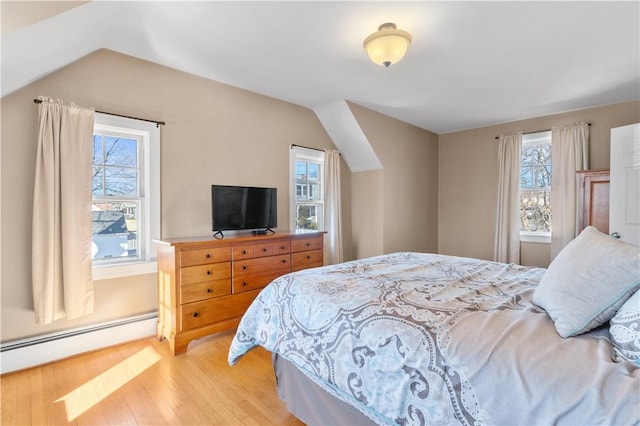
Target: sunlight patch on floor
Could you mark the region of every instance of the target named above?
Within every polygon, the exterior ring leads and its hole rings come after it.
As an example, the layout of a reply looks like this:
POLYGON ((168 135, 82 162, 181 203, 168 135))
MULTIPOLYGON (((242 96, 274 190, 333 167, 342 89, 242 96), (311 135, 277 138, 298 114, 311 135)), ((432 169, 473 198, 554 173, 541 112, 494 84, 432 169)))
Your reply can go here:
POLYGON ((143 372, 161 359, 161 357, 152 347, 147 347, 75 389, 66 395, 55 401, 58 402, 64 402, 68 421, 72 421, 115 391, 143 372))

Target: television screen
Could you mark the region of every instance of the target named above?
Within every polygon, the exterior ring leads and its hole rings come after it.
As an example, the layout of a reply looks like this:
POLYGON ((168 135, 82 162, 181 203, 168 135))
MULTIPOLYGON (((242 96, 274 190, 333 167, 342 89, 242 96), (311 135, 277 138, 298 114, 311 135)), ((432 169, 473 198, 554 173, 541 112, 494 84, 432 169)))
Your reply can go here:
POLYGON ((215 232, 227 230, 265 230, 277 227, 277 188, 271 188, 218 185, 211 185, 212 213, 212 230, 215 232))

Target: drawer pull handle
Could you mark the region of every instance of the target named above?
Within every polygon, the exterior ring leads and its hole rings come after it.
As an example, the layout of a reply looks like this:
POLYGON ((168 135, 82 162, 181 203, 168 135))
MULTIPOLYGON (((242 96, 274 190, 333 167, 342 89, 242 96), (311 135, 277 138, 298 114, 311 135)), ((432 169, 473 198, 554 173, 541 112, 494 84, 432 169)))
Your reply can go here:
POLYGON ((280 249, 284 250, 285 248, 286 250, 286 246, 282 245, 281 247, 280 245, 280 249))
POLYGON ((205 256, 207 259, 211 258, 211 256, 208 252, 205 256))
POLYGON ((262 251, 265 252, 267 251, 267 248, 263 248, 262 251))
POLYGON ((245 266, 244 264, 242 267, 242 270, 246 270, 247 268, 246 264, 245 266))
POLYGON ((310 243, 308 242, 305 244, 308 248, 310 245, 310 243))
POLYGON ((248 253, 247 252, 246 250, 242 250, 242 254, 244 255, 248 253))
POLYGON ((209 288, 208 287, 206 291, 208 292, 206 293, 211 293, 211 289, 209 288))
POLYGON ((247 282, 243 282, 242 285, 243 286, 247 286, 247 282))
POLYGON ((282 263, 286 263, 286 259, 282 259, 281 261, 282 263))
POLYGON ((198 315, 198 312, 194 312, 192 316, 195 318, 198 317, 199 313, 198 315))
POLYGON ((207 270, 206 274, 209 275, 211 275, 211 271, 209 270, 207 270))
POLYGON ((306 257, 309 261, 311 258, 311 256, 307 255, 306 257))

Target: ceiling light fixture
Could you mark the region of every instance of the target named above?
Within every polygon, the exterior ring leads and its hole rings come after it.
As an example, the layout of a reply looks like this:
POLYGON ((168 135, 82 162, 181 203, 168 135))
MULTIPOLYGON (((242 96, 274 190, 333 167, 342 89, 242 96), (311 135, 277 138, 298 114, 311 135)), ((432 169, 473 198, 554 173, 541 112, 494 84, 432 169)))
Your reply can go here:
POLYGON ((398 29, 394 23, 385 23, 379 26, 378 31, 368 36, 364 41, 364 48, 370 58, 374 63, 388 67, 402 59, 406 52, 412 40, 411 36, 408 32, 398 29))

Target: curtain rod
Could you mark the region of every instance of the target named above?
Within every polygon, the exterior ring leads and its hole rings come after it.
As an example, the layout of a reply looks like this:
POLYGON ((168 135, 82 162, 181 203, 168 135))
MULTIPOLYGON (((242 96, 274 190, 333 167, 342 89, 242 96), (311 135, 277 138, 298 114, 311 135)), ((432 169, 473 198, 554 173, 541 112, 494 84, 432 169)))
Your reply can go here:
MULTIPOLYGON (((161 125, 167 124, 163 121, 159 121, 141 118, 130 116, 113 113, 95 110, 96 113, 98 113, 115 116, 125 118, 134 119, 136 120, 148 122, 155 123, 158 128, 161 125)), ((42 103, 42 100, 38 99, 33 99, 34 103, 38 104, 42 103)))
POLYGON ((313 150, 317 151, 326 152, 324 149, 321 149, 304 146, 295 144, 291 144, 290 148, 297 147, 313 150))
MULTIPOLYGON (((313 150, 324 152, 326 152, 326 150, 325 149, 321 149, 304 146, 295 144, 291 144, 290 147, 290 149, 297 147, 313 150)), ((341 154, 339 151, 339 155, 341 156, 341 154)))
MULTIPOLYGON (((524 132, 522 133, 523 135, 536 133, 547 132, 553 130, 551 129, 544 129, 546 130, 541 130, 528 132, 524 132)), ((497 140, 501 137, 497 136, 494 138, 497 140)), ((591 123, 587 123, 588 126, 591 126, 591 123)))

